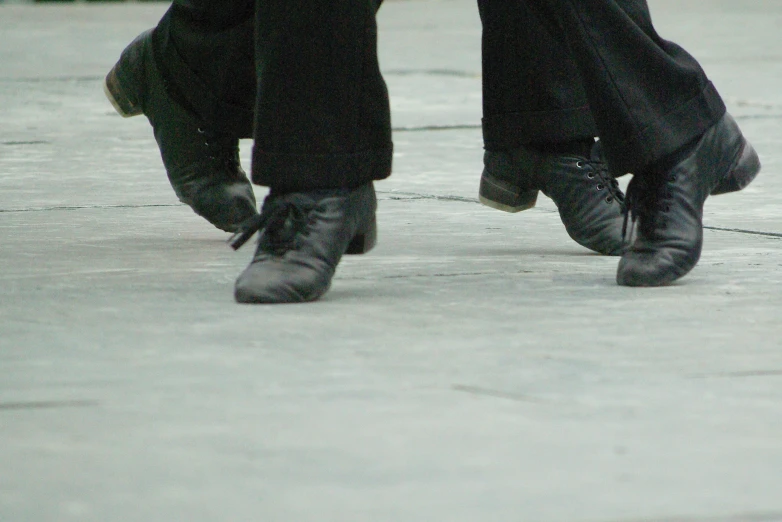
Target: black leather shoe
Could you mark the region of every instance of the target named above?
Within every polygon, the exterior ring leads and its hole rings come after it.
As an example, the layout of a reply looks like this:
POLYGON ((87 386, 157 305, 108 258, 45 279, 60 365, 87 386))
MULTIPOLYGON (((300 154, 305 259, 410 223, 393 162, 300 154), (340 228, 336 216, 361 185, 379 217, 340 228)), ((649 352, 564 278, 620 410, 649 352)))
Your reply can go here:
POLYGON ((249 239, 255 231, 259 231, 258 245, 253 260, 237 280, 235 286, 235 300, 240 303, 286 303, 314 301, 328 290, 337 265, 343 254, 361 254, 370 250, 376 243, 377 230, 375 215, 377 204, 373 185, 369 183, 355 189, 342 189, 299 192, 277 195, 273 192, 265 199, 261 213, 258 217, 248 221, 230 242, 236 250, 249 239))
POLYGON ((255 197, 250 183, 240 165, 238 139, 209 132, 197 118, 173 99, 154 61, 152 46, 152 30, 137 37, 123 52, 118 62, 107 75, 104 84, 104 93, 120 115, 127 117, 145 114, 151 123, 171 185, 180 201, 188 205, 198 214, 220 229, 233 232, 241 222, 257 214, 255 197))
POLYGON ((579 156, 544 153, 525 146, 508 152, 486 151, 484 158, 485 167, 480 181, 479 198, 484 205, 508 212, 517 212, 534 207, 539 190, 553 200, 557 207, 562 221, 570 237, 583 246, 599 253, 609 255, 620 255, 624 247, 622 232, 624 205, 624 196, 614 178, 609 172, 603 157, 601 144, 597 141, 589 158, 579 156))
POLYGON ((702 216, 704 203, 709 194, 718 194, 740 190, 749 184, 760 170, 760 161, 755 151, 743 136, 735 121, 727 114, 704 134, 687 157, 663 174, 648 173, 634 176, 629 185, 627 203, 633 224, 637 221, 635 240, 622 257, 617 271, 617 284, 629 286, 661 286, 671 283, 689 272, 698 262, 702 248, 703 236, 702 216))

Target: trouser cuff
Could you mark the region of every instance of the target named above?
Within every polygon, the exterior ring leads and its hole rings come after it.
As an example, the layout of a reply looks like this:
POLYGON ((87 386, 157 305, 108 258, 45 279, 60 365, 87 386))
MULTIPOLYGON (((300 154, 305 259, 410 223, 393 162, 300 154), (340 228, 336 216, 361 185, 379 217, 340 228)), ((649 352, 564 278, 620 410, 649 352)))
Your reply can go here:
POLYGON ((169 94, 177 100, 181 105, 201 119, 209 129, 240 138, 252 138, 254 115, 254 98, 248 99, 248 104, 244 106, 233 104, 224 100, 220 93, 215 93, 193 70, 177 50, 170 37, 169 30, 171 13, 169 11, 159 25, 153 32, 153 48, 157 67, 169 86, 169 94))
POLYGON ((505 150, 514 149, 532 143, 549 143, 569 141, 581 139, 594 138, 597 134, 596 126, 591 114, 589 105, 576 108, 552 111, 535 111, 498 114, 485 116, 482 121, 484 145, 487 150, 505 150))
POLYGON ((385 148, 346 154, 326 154, 280 153, 264 151, 254 146, 252 158, 252 179, 253 183, 286 192, 301 192, 322 189, 358 187, 372 181, 384 179, 390 175, 394 147, 390 144, 385 148))
POLYGON ((646 167, 664 159, 702 135, 722 118, 726 111, 725 105, 712 83, 708 82, 704 89, 699 94, 673 110, 666 113, 656 121, 651 123, 625 142, 617 144, 604 140, 604 148, 606 156, 614 171, 638 173, 646 167))

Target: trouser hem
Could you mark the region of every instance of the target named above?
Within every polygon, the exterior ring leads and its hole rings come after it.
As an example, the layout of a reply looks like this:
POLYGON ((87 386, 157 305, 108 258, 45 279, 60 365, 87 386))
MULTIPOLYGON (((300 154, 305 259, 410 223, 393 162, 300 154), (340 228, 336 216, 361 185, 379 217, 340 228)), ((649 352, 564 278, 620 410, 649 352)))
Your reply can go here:
POLYGON ((613 170, 635 173, 643 171, 647 167, 664 159, 702 135, 722 118, 726 111, 724 103, 712 83, 708 82, 703 90, 696 96, 663 115, 656 121, 652 122, 631 138, 620 144, 604 143, 606 155, 613 170))
POLYGON ((387 178, 391 174, 393 147, 390 143, 389 147, 348 154, 311 154, 266 152, 254 146, 252 160, 252 181, 256 184, 270 187, 275 190, 287 192, 301 192, 321 189, 340 188, 354 188, 370 182, 387 178))
POLYGON ((509 150, 533 143, 552 143, 592 138, 597 135, 597 130, 588 105, 576 108, 561 110, 520 112, 488 115, 484 116, 482 122, 484 145, 486 150, 509 150))

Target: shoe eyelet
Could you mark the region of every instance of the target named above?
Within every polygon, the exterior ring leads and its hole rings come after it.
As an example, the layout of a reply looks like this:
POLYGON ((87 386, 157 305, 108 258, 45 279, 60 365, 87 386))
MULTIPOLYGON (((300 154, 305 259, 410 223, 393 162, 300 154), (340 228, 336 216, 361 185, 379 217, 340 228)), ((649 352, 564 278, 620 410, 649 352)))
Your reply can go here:
POLYGON ((576 163, 576 167, 580 169, 582 169, 584 166, 584 162, 582 161, 577 161, 576 163))
POLYGON ((197 131, 200 134, 205 134, 205 132, 203 128, 199 127, 198 126, 197 131))
POLYGON ((600 183, 600 184, 597 185, 596 189, 599 191, 603 190, 604 186, 604 185, 600 183))
POLYGON ((590 171, 586 176, 589 179, 594 179, 595 177, 595 173, 590 171))
POLYGON ((609 196, 608 195, 605 199, 606 203, 611 203, 613 201, 613 197, 609 196))

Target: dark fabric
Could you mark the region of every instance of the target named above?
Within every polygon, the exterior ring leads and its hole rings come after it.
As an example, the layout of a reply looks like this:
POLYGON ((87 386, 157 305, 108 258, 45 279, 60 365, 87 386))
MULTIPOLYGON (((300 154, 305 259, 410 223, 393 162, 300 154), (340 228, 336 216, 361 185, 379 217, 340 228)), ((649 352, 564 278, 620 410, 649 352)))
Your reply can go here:
POLYGON ((256 0, 256 56, 258 84, 253 156, 253 182, 296 191, 302 183, 315 188, 332 188, 339 179, 356 187, 373 179, 382 179, 390 174, 392 152, 389 102, 386 86, 379 69, 377 51, 376 5, 370 0, 256 0))
POLYGON ((252 181, 283 191, 303 191, 325 188, 353 187, 390 176, 392 149, 388 93, 377 62, 375 15, 381 0, 347 0, 337 3, 327 0, 236 0, 230 1, 176 0, 154 31, 154 45, 159 68, 173 86, 173 94, 215 130, 242 138, 254 138, 252 181))
POLYGON ((660 38, 653 26, 646 0, 529 0, 528 4, 543 17, 554 38, 567 43, 581 79, 591 111, 612 170, 637 173, 669 156, 716 124, 725 112, 725 106, 715 89, 696 60, 678 45, 660 38))
MULTIPOLYGON (((337 3, 326 0, 255 0, 257 5, 242 1, 177 0, 155 31, 156 54, 162 69, 188 106, 217 129, 241 137, 254 136, 253 179, 256 183, 296 190, 356 185, 389 176, 392 152, 387 92, 377 65, 375 11, 378 5, 370 0, 347 0, 337 3)), ((724 115, 724 104, 695 59, 677 45, 662 39, 654 30, 646 0, 482 0, 479 4, 484 24, 484 129, 487 148, 510 148, 527 143, 576 139, 599 133, 613 171, 640 172, 701 135, 724 115)))
POLYGON ((587 98, 582 86, 578 70, 570 55, 566 42, 554 38, 536 12, 530 9, 527 0, 477 0, 483 28, 482 40, 483 118, 484 145, 487 150, 507 150, 534 143, 561 142, 592 138, 597 135, 597 129, 591 115, 587 98))
POLYGON ((158 67, 172 86, 172 95, 217 131, 241 138, 252 138, 256 86, 255 64, 253 51, 254 27, 254 0, 221 1, 205 0, 175 0, 154 31, 153 40, 158 67))

